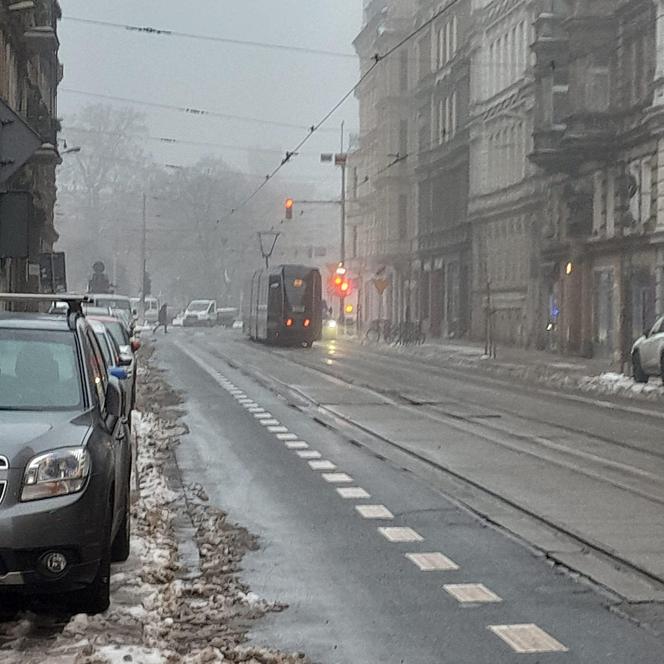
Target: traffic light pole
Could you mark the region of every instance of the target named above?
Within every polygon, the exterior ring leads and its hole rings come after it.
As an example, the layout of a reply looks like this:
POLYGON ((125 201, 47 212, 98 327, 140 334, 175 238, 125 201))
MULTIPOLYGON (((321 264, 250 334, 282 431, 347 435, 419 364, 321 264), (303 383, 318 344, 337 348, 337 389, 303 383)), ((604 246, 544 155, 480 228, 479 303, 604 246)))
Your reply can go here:
POLYGON ((143 193, 142 200, 142 226, 141 249, 142 278, 141 285, 140 319, 144 325, 145 323, 146 282, 147 260, 147 197, 146 193, 143 193))
MULTIPOLYGON (((341 186, 341 217, 340 240, 340 262, 345 265, 345 246, 346 224, 346 163, 344 159, 341 168, 342 179, 341 186)), ((345 297, 340 297, 340 323, 344 325, 345 317, 345 297)))

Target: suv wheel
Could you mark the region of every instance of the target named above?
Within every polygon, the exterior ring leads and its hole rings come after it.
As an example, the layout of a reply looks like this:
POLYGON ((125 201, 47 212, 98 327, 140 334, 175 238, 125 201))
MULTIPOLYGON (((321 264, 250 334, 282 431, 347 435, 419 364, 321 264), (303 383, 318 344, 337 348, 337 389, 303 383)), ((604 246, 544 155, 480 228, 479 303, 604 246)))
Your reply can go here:
POLYGON ((641 365, 640 358, 638 351, 635 351, 632 356, 632 360, 633 374, 634 380, 638 383, 647 383, 649 378, 648 374, 644 372, 641 365))
POLYGON ((130 538, 131 526, 130 503, 130 480, 128 479, 125 491, 125 505, 124 514, 120 526, 111 546, 111 562, 123 562, 128 559, 130 552, 130 538))

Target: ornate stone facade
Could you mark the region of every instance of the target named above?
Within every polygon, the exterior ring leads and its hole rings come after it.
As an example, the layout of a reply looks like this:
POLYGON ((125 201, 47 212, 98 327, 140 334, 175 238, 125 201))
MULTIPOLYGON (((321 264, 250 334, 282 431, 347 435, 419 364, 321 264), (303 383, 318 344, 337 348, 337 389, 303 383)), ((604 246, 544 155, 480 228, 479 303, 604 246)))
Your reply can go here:
POLYGON ((29 259, 4 259, 0 265, 0 289, 16 291, 36 291, 40 285, 35 267, 38 253, 51 251, 58 236, 54 228, 54 210, 56 195, 55 170, 60 160, 57 148, 57 136, 59 125, 57 118, 57 86, 62 77, 62 67, 58 59, 57 22, 62 14, 57 0, 36 0, 32 3, 19 3, 0 0, 0 98, 40 136, 43 143, 30 160, 7 182, 0 184, 2 191, 29 191, 32 196, 32 213, 29 222, 29 259))

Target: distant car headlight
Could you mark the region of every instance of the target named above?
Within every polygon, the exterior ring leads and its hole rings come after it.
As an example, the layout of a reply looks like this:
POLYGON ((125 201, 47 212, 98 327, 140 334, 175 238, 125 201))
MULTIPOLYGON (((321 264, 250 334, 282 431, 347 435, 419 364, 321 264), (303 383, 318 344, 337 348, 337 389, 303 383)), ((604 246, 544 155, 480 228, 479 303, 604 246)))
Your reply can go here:
POLYGON ((27 465, 24 476, 21 498, 23 502, 76 493, 83 489, 90 471, 90 456, 88 451, 82 448, 63 448, 35 456, 27 465))
POLYGON ((336 328, 337 326, 337 321, 333 319, 329 319, 326 324, 328 328, 336 328))

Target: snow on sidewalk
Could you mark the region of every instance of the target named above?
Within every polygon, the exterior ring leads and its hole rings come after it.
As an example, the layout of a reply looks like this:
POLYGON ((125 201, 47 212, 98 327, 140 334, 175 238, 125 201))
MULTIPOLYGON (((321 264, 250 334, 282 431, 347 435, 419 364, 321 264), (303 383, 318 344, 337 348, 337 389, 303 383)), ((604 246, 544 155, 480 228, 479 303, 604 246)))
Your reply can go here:
POLYGON ((483 348, 469 344, 448 343, 399 346, 352 341, 372 348, 379 352, 411 357, 427 362, 460 369, 468 369, 524 383, 534 383, 564 391, 654 401, 664 401, 664 386, 659 378, 653 376, 647 384, 638 383, 630 376, 608 371, 591 372, 604 365, 601 361, 561 357, 524 351, 520 360, 518 350, 506 349, 509 354, 503 359, 494 360, 484 355, 483 348))

